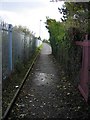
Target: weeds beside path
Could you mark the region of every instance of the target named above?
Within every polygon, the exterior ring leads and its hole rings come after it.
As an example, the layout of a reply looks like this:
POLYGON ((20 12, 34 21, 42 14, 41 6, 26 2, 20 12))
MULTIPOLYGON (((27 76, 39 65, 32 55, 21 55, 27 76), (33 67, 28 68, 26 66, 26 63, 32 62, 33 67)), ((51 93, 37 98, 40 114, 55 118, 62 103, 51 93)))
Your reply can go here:
POLYGON ((22 81, 26 73, 33 61, 36 56, 40 51, 42 47, 41 45, 40 47, 36 49, 36 51, 32 57, 33 58, 29 60, 31 61, 28 61, 25 65, 23 64, 19 64, 22 66, 18 66, 18 71, 16 67, 16 70, 10 77, 3 81, 3 85, 2 96, 2 116, 4 114, 7 108, 10 104, 10 103, 14 96, 22 81))

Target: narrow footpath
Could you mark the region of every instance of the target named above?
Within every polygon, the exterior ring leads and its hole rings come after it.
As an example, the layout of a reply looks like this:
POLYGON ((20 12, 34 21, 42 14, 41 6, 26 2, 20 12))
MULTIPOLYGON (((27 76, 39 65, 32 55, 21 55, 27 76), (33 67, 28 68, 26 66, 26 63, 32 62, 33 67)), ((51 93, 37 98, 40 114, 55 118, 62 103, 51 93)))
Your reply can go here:
POLYGON ((59 118, 60 120, 69 118, 72 119, 81 119, 81 120, 89 118, 88 117, 88 106, 85 102, 83 98, 79 92, 78 89, 73 86, 71 82, 67 80, 65 76, 63 71, 60 67, 51 53, 51 47, 48 45, 44 43, 43 46, 43 48, 31 72, 24 85, 16 102, 11 113, 10 112, 9 120, 25 120, 37 118, 42 119, 52 118, 57 119, 59 118))

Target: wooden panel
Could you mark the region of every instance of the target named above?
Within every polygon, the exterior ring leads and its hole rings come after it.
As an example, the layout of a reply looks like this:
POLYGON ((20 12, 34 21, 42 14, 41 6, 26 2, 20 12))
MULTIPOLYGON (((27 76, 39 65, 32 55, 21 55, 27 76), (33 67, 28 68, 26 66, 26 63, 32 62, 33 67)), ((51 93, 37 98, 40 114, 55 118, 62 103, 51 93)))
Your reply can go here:
POLYGON ((78 41, 77 40, 76 45, 79 45, 83 47, 82 50, 83 50, 82 59, 82 67, 80 73, 80 82, 78 86, 79 89, 86 102, 88 101, 89 90, 90 76, 90 41, 84 40, 86 41, 80 42, 82 41, 78 41))

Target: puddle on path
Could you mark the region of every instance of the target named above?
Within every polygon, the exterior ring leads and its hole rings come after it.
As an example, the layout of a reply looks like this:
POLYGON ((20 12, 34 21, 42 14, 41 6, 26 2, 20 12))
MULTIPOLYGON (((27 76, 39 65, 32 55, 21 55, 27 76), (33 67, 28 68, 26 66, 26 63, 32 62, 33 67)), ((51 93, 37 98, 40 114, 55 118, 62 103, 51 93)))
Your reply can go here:
POLYGON ((52 83, 54 76, 54 74, 49 74, 37 72, 35 74, 34 83, 39 86, 40 85, 47 85, 52 83))

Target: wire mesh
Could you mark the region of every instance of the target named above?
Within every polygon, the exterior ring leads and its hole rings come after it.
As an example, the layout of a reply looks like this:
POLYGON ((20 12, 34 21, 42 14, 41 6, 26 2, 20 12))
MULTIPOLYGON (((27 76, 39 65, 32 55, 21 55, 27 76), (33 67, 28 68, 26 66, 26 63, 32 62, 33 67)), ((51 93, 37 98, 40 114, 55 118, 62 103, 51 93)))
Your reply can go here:
POLYGON ((2 28, 2 64, 3 62, 2 67, 2 69, 3 73, 2 71, 3 75, 3 79, 7 78, 6 77, 9 73, 9 42, 8 35, 9 37, 8 33, 9 35, 8 30, 8 29, 5 23, 4 25, 3 23, 2 28))
MULTIPOLYGON (((2 31, 1 31, 1 23, 0 23, 0 80, 2 80, 1 76, 2 76, 2 31)), ((2 82, 0 81, 0 82, 2 82)))
POLYGON ((12 58, 13 64, 13 71, 14 69, 14 68, 18 61, 19 62, 23 62, 24 46, 24 34, 22 32, 13 30, 12 35, 12 52, 13 50, 12 54, 13 58, 12 56, 13 60, 12 58))
POLYGON ((0 24, 0 118, 2 115, 2 36, 1 31, 2 33, 1 28, 1 22, 0 24))
POLYGON ((37 45, 36 42, 37 44, 36 40, 37 41, 36 37, 32 34, 26 34, 23 32, 17 29, 10 28, 9 29, 10 25, 3 23, 2 26, 2 55, 3 67, 2 65, 3 73, 3 79, 7 78, 11 73, 11 72, 15 70, 16 66, 17 65, 22 64, 26 64, 26 62, 30 60, 36 49, 37 45), (12 64, 9 63, 11 62, 12 64), (10 69, 11 68, 13 69, 10 69))

